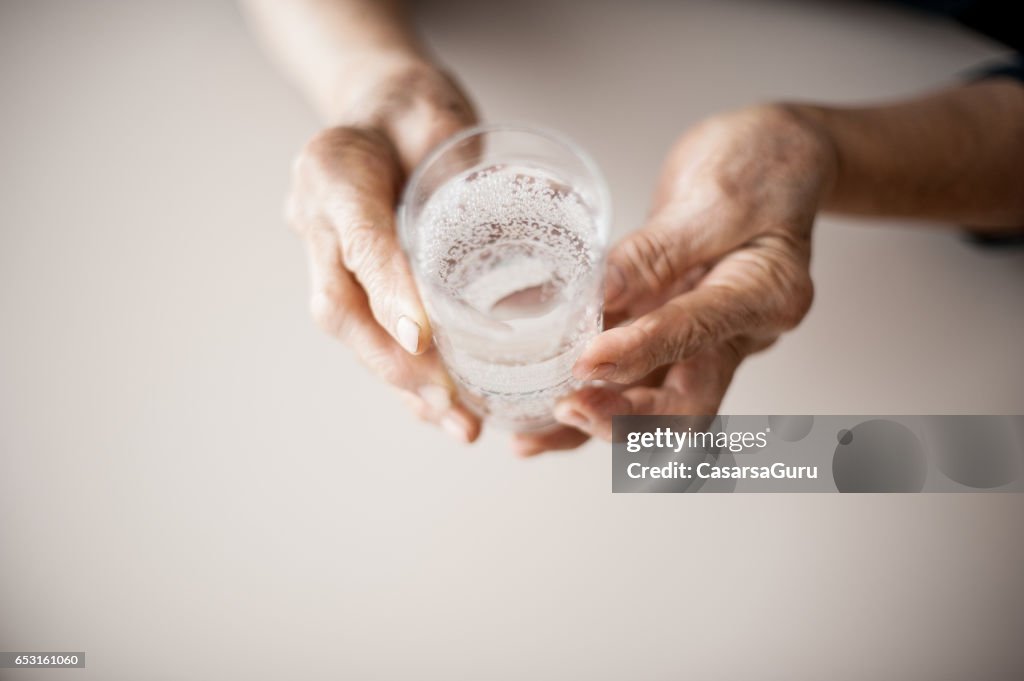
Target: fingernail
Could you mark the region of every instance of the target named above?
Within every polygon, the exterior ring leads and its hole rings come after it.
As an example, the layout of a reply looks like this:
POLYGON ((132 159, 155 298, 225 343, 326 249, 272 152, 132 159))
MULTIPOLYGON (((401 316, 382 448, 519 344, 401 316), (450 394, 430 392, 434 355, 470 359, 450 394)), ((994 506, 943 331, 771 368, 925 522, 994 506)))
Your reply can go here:
POLYGON ((446 411, 451 405, 451 397, 449 391, 445 388, 439 385, 426 385, 419 387, 418 392, 419 396, 433 409, 439 412, 446 411))
POLYGON ((606 378, 613 374, 617 370, 617 365, 613 363, 601 363, 594 368, 586 378, 585 380, 601 380, 606 378))
POLYGON ((417 323, 407 316, 401 316, 397 324, 397 333, 398 339, 402 347, 411 354, 415 354, 419 347, 420 328, 417 323))
POLYGON ((468 430, 460 418, 453 413, 447 415, 442 418, 441 423, 442 428, 452 436, 462 442, 469 442, 469 436, 468 430))
POLYGON ((612 302, 624 292, 626 284, 624 276, 620 268, 615 265, 609 265, 606 273, 605 292, 605 298, 608 303, 612 302))
POLYGON ((572 408, 560 408, 556 407, 555 412, 555 418, 559 421, 565 424, 582 429, 589 427, 589 420, 584 414, 577 410, 572 408))

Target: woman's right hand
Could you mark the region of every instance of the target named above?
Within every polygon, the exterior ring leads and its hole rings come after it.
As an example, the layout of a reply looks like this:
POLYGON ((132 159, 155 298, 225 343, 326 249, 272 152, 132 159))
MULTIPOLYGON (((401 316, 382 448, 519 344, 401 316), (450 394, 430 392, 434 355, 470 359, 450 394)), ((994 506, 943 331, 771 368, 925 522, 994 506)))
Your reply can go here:
POLYGON ((402 391, 406 401, 420 417, 440 425, 458 439, 469 443, 479 435, 480 423, 455 397, 453 384, 431 343, 432 332, 406 259, 399 246, 395 223, 395 209, 402 186, 413 168, 433 146, 477 120, 472 105, 450 76, 423 60, 401 58, 391 61, 378 59, 351 70, 338 97, 339 124, 318 133, 304 145, 294 164, 292 186, 287 205, 287 221, 306 243, 311 276, 310 312, 318 326, 349 345, 369 369, 402 391))

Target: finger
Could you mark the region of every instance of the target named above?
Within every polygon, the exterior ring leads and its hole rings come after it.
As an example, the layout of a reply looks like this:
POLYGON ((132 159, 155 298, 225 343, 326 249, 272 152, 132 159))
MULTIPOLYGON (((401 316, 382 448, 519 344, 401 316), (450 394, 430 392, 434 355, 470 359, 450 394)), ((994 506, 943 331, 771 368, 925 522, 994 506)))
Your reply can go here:
POLYGON ((479 419, 464 406, 458 403, 453 403, 439 409, 436 405, 433 405, 419 395, 404 391, 399 391, 400 398, 420 421, 441 426, 447 433, 460 442, 469 443, 474 442, 479 436, 481 432, 481 424, 479 419))
POLYGON ((619 390, 603 387, 591 386, 582 389, 560 400, 554 411, 555 418, 562 423, 575 428, 593 437, 611 442, 612 432, 612 416, 631 413, 631 404, 619 390))
POLYGON ((402 174, 394 149, 383 134, 374 130, 351 127, 338 127, 323 132, 310 143, 304 157, 314 159, 316 187, 323 213, 338 235, 344 265, 355 277, 365 292, 373 318, 410 354, 424 352, 430 343, 430 327, 407 262, 398 242, 394 221, 394 207, 402 174))
POLYGON ((760 344, 730 341, 674 366, 668 372, 662 385, 658 387, 639 386, 626 389, 621 396, 629 402, 628 413, 635 415, 716 415, 738 366, 749 353, 760 344))
MULTIPOLYGON (((453 384, 434 352, 414 357, 405 353, 376 321, 371 314, 366 294, 343 266, 336 233, 329 227, 322 225, 308 231, 306 240, 311 280, 311 314, 319 327, 352 347, 365 365, 390 383, 401 389, 419 394, 419 388, 426 386, 441 386, 444 390, 444 395, 450 398, 453 384)), ((422 396, 437 403, 439 394, 422 396)))
MULTIPOLYGON (((556 419, 602 440, 612 441, 613 417, 619 415, 628 415, 633 413, 632 406, 622 393, 624 387, 606 383, 601 385, 589 385, 560 400, 554 411, 556 419)), ((669 369, 666 367, 652 372, 633 385, 658 386, 664 382, 669 369)))
POLYGON ((452 407, 440 416, 438 422, 440 426, 454 438, 465 443, 471 443, 477 440, 481 432, 482 426, 480 419, 460 403, 453 403, 452 407))
POLYGON ((705 287, 677 297, 661 307, 625 326, 615 328, 604 332, 591 341, 574 366, 573 373, 580 380, 606 380, 621 383, 630 383, 648 374, 659 366, 687 359, 701 350, 734 334, 743 332, 760 321, 758 308, 735 300, 727 290, 705 287))
POLYGON ((739 336, 770 337, 796 325, 809 309, 813 295, 813 287, 805 264, 801 265, 798 257, 786 255, 771 256, 758 252, 759 246, 738 251, 718 264, 699 287, 672 299, 664 305, 624 326, 608 330, 593 339, 581 355, 573 369, 574 375, 581 380, 603 379, 620 383, 634 382, 660 366, 685 360, 710 347, 739 336))
POLYGON ((455 399, 453 384, 434 349, 415 357, 403 351, 372 317, 364 292, 342 266, 335 233, 325 225, 307 230, 306 240, 311 272, 311 312, 317 325, 352 347, 363 364, 393 385, 415 396, 424 406, 415 408, 425 418, 439 424, 462 441, 471 442, 479 436, 480 421, 455 399))
POLYGON ((431 422, 430 415, 430 408, 424 399, 422 399, 419 395, 402 390, 398 391, 400 398, 419 420, 426 422, 431 422))
POLYGON ((593 387, 584 389, 562 400, 555 409, 557 419, 604 441, 612 441, 612 417, 628 415, 712 415, 716 413, 738 365, 747 352, 747 345, 730 343, 711 350, 673 367, 665 374, 663 384, 657 387, 644 385, 629 388, 621 392, 609 388, 593 387))
POLYGON ((612 311, 625 310, 643 301, 664 296, 679 285, 693 270, 711 262, 745 242, 750 236, 744 226, 727 214, 728 208, 721 206, 701 206, 697 198, 685 197, 666 204, 657 211, 644 227, 632 233, 613 248, 609 254, 606 281, 606 308, 612 311))
POLYGON ((590 438, 587 434, 573 428, 563 426, 539 433, 517 433, 512 437, 513 449, 517 455, 523 457, 531 457, 546 451, 567 450, 577 448, 590 438))

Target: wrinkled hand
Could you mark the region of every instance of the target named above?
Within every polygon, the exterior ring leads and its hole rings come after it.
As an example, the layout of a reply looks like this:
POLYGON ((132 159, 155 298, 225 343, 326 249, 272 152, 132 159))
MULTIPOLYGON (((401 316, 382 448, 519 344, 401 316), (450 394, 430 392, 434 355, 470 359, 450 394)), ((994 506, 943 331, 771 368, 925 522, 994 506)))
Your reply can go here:
POLYGON ((479 434, 479 421, 455 399, 452 383, 431 343, 431 330, 407 262, 400 249, 395 227, 395 208, 402 185, 413 168, 434 145, 476 120, 471 104, 449 77, 423 61, 401 61, 361 67, 347 79, 338 109, 341 113, 341 125, 321 131, 305 145, 294 164, 293 183, 287 210, 289 223, 306 241, 311 270, 311 315, 321 328, 351 346, 366 366, 402 391, 406 400, 421 417, 440 424, 460 440, 471 441, 479 434))
POLYGON ((798 324, 809 309, 814 294, 809 269, 812 221, 835 177, 835 155, 827 139, 814 126, 783 106, 764 106, 712 118, 685 134, 669 154, 647 224, 624 240, 610 253, 606 289, 606 314, 610 320, 633 320, 593 338, 575 365, 573 375, 582 380, 607 382, 585 388, 559 402, 554 416, 566 426, 543 434, 518 435, 514 444, 522 456, 578 446, 590 436, 610 440, 612 415, 641 414, 715 414, 741 359, 772 344, 782 332, 798 324))

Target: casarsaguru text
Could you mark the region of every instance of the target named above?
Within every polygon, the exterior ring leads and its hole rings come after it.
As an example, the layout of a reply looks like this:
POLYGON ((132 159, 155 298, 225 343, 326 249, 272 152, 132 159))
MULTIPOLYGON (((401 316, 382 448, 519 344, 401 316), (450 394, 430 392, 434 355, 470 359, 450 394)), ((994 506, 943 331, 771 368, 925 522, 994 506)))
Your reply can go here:
POLYGON ((628 476, 633 479, 690 479, 694 478, 711 479, 816 479, 818 475, 818 466, 792 466, 777 462, 767 465, 756 466, 752 465, 718 466, 709 462, 703 462, 695 466, 679 462, 672 462, 658 466, 645 465, 638 462, 628 464, 626 471, 628 476))

